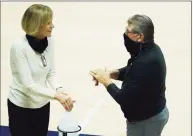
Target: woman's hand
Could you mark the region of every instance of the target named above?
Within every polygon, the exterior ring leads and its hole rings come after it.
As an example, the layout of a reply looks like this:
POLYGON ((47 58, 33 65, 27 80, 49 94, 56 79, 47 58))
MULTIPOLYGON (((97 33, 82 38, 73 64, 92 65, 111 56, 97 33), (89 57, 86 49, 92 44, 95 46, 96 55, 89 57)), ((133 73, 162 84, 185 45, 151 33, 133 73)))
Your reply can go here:
POLYGON ((63 92, 58 91, 57 93, 56 91, 55 99, 56 97, 56 101, 57 99, 63 106, 67 111, 71 111, 73 107, 73 102, 74 104, 75 100, 71 100, 73 99, 67 94, 63 92))

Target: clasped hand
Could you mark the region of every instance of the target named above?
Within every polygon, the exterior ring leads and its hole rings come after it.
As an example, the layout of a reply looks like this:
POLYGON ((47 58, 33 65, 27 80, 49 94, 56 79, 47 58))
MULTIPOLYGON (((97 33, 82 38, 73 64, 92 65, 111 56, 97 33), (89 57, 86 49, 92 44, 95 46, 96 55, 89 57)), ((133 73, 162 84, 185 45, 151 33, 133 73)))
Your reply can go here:
POLYGON ((98 68, 100 69, 92 70, 88 73, 91 73, 89 74, 93 76, 93 80, 95 80, 96 84, 94 85, 98 85, 98 81, 99 82, 105 86, 106 87, 111 83, 112 83, 110 76, 110 72, 105 69, 104 69, 98 68))
POLYGON ((67 111, 71 111, 73 107, 73 103, 76 101, 74 100, 67 94, 63 92, 59 91, 56 93, 56 98, 63 106, 67 111))

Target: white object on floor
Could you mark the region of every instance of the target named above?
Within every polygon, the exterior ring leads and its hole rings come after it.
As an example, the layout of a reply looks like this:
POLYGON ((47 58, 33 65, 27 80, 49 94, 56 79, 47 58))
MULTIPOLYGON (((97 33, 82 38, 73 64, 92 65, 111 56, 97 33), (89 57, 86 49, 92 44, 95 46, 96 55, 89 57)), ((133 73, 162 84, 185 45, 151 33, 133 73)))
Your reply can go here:
POLYGON ((80 134, 78 133, 81 129, 81 128, 78 124, 76 119, 73 117, 71 112, 64 112, 64 113, 59 122, 58 130, 59 132, 59 136, 77 136, 80 134))

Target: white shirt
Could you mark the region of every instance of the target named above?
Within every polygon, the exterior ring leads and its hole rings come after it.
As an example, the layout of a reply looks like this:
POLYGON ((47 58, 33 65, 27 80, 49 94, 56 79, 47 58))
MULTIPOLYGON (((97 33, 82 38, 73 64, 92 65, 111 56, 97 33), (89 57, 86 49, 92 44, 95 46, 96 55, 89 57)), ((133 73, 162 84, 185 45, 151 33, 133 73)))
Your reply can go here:
POLYGON ((60 87, 61 85, 56 81, 55 76, 54 52, 53 47, 53 43, 49 37, 48 40, 48 46, 46 50, 42 53, 44 56, 46 60, 47 64, 48 65, 44 67, 41 59, 41 54, 38 53, 33 50, 29 44, 25 36, 22 37, 22 38, 13 43, 11 47, 10 54, 10 64, 13 80, 12 78, 12 83, 10 86, 10 90, 9 95, 8 97, 10 101, 18 106, 26 108, 39 108, 43 106, 49 102, 49 100, 54 99, 56 92, 56 88, 60 87))

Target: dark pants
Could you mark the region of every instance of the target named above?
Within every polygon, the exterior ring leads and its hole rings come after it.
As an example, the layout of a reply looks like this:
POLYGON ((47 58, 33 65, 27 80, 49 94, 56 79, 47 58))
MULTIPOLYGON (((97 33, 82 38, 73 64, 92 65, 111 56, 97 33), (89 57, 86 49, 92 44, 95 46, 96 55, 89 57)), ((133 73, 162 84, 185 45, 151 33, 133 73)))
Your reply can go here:
POLYGON ((9 122, 9 126, 11 134, 11 136, 47 136, 49 121, 50 107, 50 103, 41 108, 35 109, 31 109, 19 107, 15 105, 9 100, 8 101, 8 110, 9 122))

